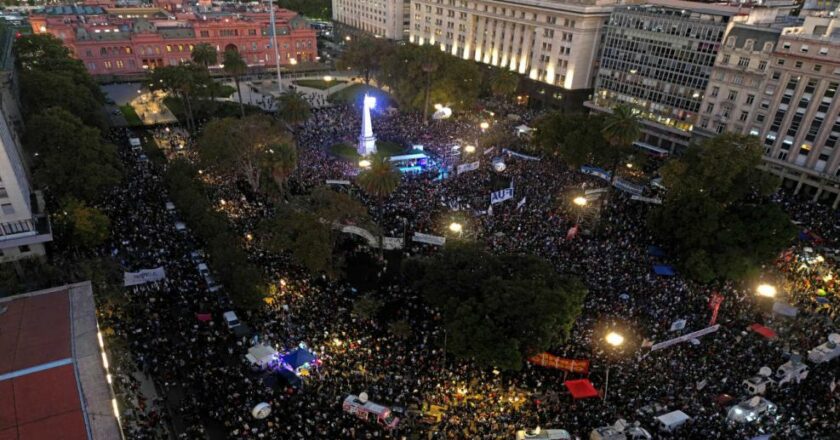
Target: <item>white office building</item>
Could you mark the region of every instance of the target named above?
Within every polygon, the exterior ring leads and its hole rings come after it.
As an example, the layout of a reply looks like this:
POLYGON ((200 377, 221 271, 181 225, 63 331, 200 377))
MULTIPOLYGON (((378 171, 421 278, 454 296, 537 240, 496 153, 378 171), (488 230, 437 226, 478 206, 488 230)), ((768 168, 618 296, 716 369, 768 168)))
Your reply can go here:
POLYGON ((408 21, 409 0, 332 0, 332 17, 333 21, 357 31, 369 34, 378 38, 384 38, 392 40, 404 40, 407 31, 408 21))
POLYGON ((624 0, 411 0, 410 42, 422 45, 431 44, 452 55, 515 71, 537 81, 571 90, 590 89, 596 67, 600 34, 614 6, 624 0))
POLYGON ((26 169, 23 164, 19 140, 8 117, 9 113, 17 114, 16 105, 8 89, 4 88, 0 93, 0 263, 38 256, 45 254, 44 243, 51 241, 52 237, 49 221, 44 209, 44 203, 39 193, 33 192, 30 188, 26 169))

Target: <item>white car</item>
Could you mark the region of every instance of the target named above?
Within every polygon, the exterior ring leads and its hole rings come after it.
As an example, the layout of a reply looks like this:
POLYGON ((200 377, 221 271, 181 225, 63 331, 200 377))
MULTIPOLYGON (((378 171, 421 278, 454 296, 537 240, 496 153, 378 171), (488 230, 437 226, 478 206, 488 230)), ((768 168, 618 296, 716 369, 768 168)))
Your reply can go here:
POLYGON ((798 384, 808 376, 809 371, 808 366, 800 361, 798 354, 795 360, 793 359, 780 366, 777 370, 775 377, 775 381, 779 387, 780 386, 786 383, 790 382, 798 384))
POLYGON ((571 440, 576 439, 568 431, 561 429, 542 429, 538 427, 531 430, 521 430, 516 433, 516 440, 571 440))
POLYGON ((808 358, 811 362, 818 363, 828 362, 836 357, 840 356, 840 334, 833 333, 828 336, 828 341, 820 345, 809 351, 808 358))
POLYGON ((755 396, 747 400, 743 401, 730 409, 727 415, 727 420, 738 423, 751 423, 757 421, 766 416, 775 414, 777 411, 777 406, 765 398, 759 396, 755 396))
POLYGON ((232 330, 237 327, 241 325, 241 324, 235 312, 231 311, 223 312, 223 317, 228 328, 232 330))

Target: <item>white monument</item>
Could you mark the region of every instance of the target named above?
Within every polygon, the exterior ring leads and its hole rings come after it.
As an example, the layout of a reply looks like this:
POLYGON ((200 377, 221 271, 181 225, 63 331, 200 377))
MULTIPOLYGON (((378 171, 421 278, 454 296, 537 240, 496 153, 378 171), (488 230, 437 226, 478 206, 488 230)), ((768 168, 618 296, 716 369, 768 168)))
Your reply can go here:
POLYGON ((357 151, 360 156, 368 156, 376 153, 376 139, 373 134, 370 110, 376 106, 376 98, 365 94, 362 112, 363 112, 361 132, 359 139, 358 147, 357 151))

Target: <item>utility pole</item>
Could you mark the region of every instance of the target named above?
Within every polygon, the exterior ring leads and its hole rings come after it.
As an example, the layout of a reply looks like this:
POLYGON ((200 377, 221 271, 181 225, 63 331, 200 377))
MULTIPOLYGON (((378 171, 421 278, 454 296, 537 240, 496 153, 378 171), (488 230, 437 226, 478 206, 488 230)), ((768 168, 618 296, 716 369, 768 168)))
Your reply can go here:
POLYGON ((270 18, 271 31, 272 41, 272 45, 274 49, 276 66, 276 70, 278 85, 278 96, 283 93, 280 65, 279 51, 276 32, 276 26, 274 6, 273 0, 269 0, 270 18))

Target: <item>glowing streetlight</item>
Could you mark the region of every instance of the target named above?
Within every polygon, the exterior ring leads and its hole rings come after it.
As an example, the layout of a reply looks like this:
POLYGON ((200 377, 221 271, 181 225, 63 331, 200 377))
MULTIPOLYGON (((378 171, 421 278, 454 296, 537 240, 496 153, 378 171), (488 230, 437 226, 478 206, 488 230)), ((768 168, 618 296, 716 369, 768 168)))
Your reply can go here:
POLYGON ((361 159, 358 164, 360 168, 367 168, 371 166, 371 162, 370 161, 366 159, 361 159))
POLYGON ((333 77, 329 75, 325 75, 323 78, 324 81, 328 83, 332 81, 333 79, 333 77))
POLYGON ((616 332, 611 332, 606 335, 605 339, 607 343, 615 347, 622 345, 624 341, 624 337, 620 334, 616 332))
POLYGON ((631 163, 627 163, 626 166, 628 169, 632 169, 633 168, 633 164, 631 163))
POLYGON ((345 40, 349 42, 350 40, 351 42, 351 35, 350 37, 349 35, 345 37, 345 40))
POLYGON ((584 207, 588 204, 588 200, 584 197, 582 196, 578 196, 573 199, 573 203, 578 206, 580 207, 584 207))
POLYGON ((488 122, 484 121, 480 123, 480 127, 482 130, 486 130, 488 129, 490 124, 488 122))
MULTIPOLYGON (((606 336, 605 339, 608 344, 616 348, 620 346, 624 343, 624 336, 614 331, 610 331, 606 336)), ((608 362, 607 366, 605 383, 604 394, 603 400, 606 401, 608 389, 609 381, 609 376, 610 366, 608 362)))
POLYGON ((773 286, 767 283, 759 285, 756 289, 757 295, 765 297, 771 298, 775 297, 777 293, 777 289, 773 286))
POLYGON ((454 233, 459 233, 459 235, 462 231, 463 226, 460 223, 456 222, 452 222, 449 226, 450 231, 454 233))
POLYGON ((476 148, 475 146, 471 145, 466 145, 464 149, 465 152, 470 154, 475 152, 476 148))
POLYGON ((293 65, 293 66, 298 64, 298 60, 297 62, 296 58, 291 58, 289 61, 290 64, 293 65))
POLYGON ((252 241, 253 239, 253 235, 250 233, 246 233, 245 237, 247 241, 252 241))

